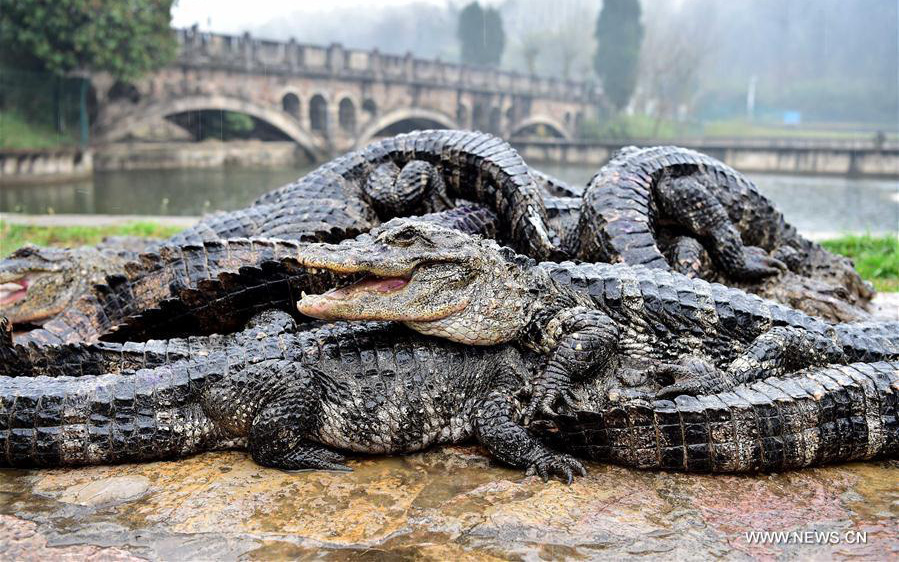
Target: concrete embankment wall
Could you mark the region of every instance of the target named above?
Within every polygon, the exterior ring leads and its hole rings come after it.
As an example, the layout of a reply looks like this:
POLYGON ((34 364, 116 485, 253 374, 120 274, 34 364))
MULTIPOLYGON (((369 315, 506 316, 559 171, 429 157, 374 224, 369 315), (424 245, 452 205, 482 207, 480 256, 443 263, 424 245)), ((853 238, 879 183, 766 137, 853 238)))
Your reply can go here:
POLYGON ((0 184, 12 184, 45 183, 59 181, 67 181, 89 177, 93 171, 93 154, 92 150, 70 149, 54 149, 12 150, 2 149, 0 153, 0 184))
POLYGON ((638 144, 648 146, 660 144, 674 144, 691 148, 719 159, 741 172, 752 173, 773 173, 850 176, 880 178, 899 178, 899 147, 892 146, 881 148, 858 146, 850 142, 820 143, 816 142, 776 145, 748 142, 728 144, 719 143, 656 141, 644 143, 600 143, 534 140, 522 140, 511 143, 528 163, 551 162, 600 167, 607 162, 611 155, 625 144, 638 144))
POLYGON ((95 156, 95 166, 97 170, 126 170, 188 168, 212 168, 227 165, 254 167, 270 167, 289 166, 305 163, 307 159, 306 153, 293 142, 235 141, 222 142, 213 140, 201 142, 132 142, 109 144, 97 148, 95 156))

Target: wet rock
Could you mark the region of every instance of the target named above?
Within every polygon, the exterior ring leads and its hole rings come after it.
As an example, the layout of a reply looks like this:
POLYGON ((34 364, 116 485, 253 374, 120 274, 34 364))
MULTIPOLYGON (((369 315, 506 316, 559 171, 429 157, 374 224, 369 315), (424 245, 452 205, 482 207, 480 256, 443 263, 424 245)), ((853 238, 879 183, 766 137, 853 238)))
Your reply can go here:
POLYGON ((243 452, 210 453, 178 461, 65 470, 30 471, 0 470, 0 512, 32 520, 51 545, 82 543, 116 548, 153 559, 245 559, 328 558, 457 560, 658 557, 692 560, 726 556, 741 560, 756 557, 850 558, 858 556, 879 559, 895 557, 899 549, 899 461, 860 463, 773 475, 745 476, 709 476, 637 471, 609 465, 590 464, 590 474, 569 487, 555 480, 548 483, 494 463, 476 447, 448 447, 404 457, 361 457, 350 462, 353 473, 319 472, 290 473, 259 467, 243 452), (748 531, 836 532, 840 544, 755 544, 745 537, 748 531), (98 490, 123 490, 113 501, 96 503, 70 502, 70 498, 103 496, 98 490), (865 544, 847 543, 845 535, 851 531, 867 532, 865 544), (144 483, 143 494, 129 500, 123 492, 139 490, 144 483))
POLYGON ((133 555, 126 551, 119 548, 105 548, 89 545, 80 545, 48 547, 46 538, 38 532, 38 524, 6 515, 0 515, 0 559, 6 560, 29 561, 43 561, 47 560, 62 561, 78 561, 91 562, 95 561, 114 562, 137 561, 145 559, 133 555))
MULTIPOLYGON (((138 498, 146 492, 151 482, 145 476, 118 476, 66 487, 57 497, 59 501, 87 506, 96 506, 124 502, 138 498)), ((39 482, 36 487, 36 491, 52 488, 55 482, 68 480, 68 478, 50 477, 39 482)))

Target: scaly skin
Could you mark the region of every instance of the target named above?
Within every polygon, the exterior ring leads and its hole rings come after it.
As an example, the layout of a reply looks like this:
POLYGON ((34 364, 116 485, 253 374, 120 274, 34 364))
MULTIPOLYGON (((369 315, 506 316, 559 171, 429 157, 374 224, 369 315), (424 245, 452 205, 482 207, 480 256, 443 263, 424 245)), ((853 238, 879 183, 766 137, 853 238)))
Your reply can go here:
MULTIPOLYGON (((721 275, 728 281, 752 282, 779 273, 785 263, 794 273, 834 288, 833 293, 851 305, 864 307, 874 294, 871 286, 862 281, 849 260, 832 254, 801 236, 747 178, 714 158, 684 148, 662 146, 647 148, 628 147, 622 150, 593 177, 584 195, 584 205, 578 228, 568 239, 567 249, 581 260, 619 262, 668 269, 669 263, 659 246, 658 235, 660 229, 667 228, 698 239, 709 253, 721 275)), ((697 274, 690 266, 678 269, 683 273, 697 274)), ((671 264, 677 268, 680 260, 675 257, 671 264)))
POLYGON ((515 341, 546 356, 546 368, 535 384, 535 395, 526 414, 551 413, 556 400, 566 397, 572 382, 604 374, 619 355, 665 364, 657 370, 675 381, 661 395, 716 391, 767 376, 778 376, 812 366, 851 361, 869 361, 899 358, 899 323, 833 326, 789 308, 743 292, 661 270, 606 264, 536 264, 489 241, 432 225, 397 220, 369 235, 339 244, 312 244, 305 248, 300 262, 307 267, 328 269, 338 274, 367 274, 366 279, 321 295, 306 296, 298 304, 299 312, 326 320, 382 320, 403 322, 418 332, 481 346, 515 341))
MULTIPOLYGON (((797 273, 789 270, 781 271, 775 275, 756 280, 737 280, 724 273, 714 263, 701 241, 673 227, 660 225, 656 228, 655 237, 656 243, 673 270, 691 277, 695 277, 741 289, 800 310, 810 315, 820 317, 832 322, 848 322, 864 320, 870 316, 864 307, 867 301, 851 297, 849 291, 835 279, 820 280, 832 267, 819 268, 818 273, 797 273)), ((545 196, 544 201, 549 225, 564 239, 573 239, 581 226, 582 198, 545 196)), ((831 255, 820 246, 814 245, 807 250, 808 263, 821 262, 831 262, 841 267, 847 266, 843 257, 831 255)), ((848 278, 850 286, 858 280, 853 272, 848 278)))
POLYGON ((253 212, 245 217, 238 212, 211 218, 169 240, 170 245, 198 244, 206 240, 252 236, 300 240, 339 240, 367 230, 395 216, 444 210, 452 199, 461 198, 487 206, 499 217, 500 231, 506 233, 515 246, 529 255, 544 258, 553 255, 558 245, 546 223, 540 190, 525 163, 513 148, 502 139, 480 132, 444 130, 423 130, 384 139, 330 161, 295 182, 260 197, 249 209, 253 212), (312 238, 308 237, 310 212, 321 227, 312 238))
MULTIPOLYGON (((271 307, 294 312, 295 299, 305 291, 314 292, 333 286, 336 278, 328 271, 309 271, 298 264, 297 258, 308 243, 262 239, 235 239, 207 242, 199 246, 163 247, 156 253, 141 254, 138 262, 126 263, 123 274, 109 276, 104 284, 96 286, 40 328, 19 335, 16 340, 22 343, 49 344, 97 341, 101 336, 119 341, 232 331, 239 328, 254 313, 271 307)), ((412 219, 442 225, 450 228, 492 236, 496 233, 496 217, 486 209, 461 207, 412 219)))
POLYGON ((528 373, 521 355, 511 347, 481 348, 455 345, 410 334, 395 326, 330 326, 298 333, 289 314, 268 310, 256 316, 244 331, 232 335, 139 344, 119 348, 121 365, 140 367, 131 374, 82 375, 84 366, 116 360, 113 349, 97 350, 79 357, 79 368, 69 366, 77 376, 43 376, 34 371, 57 374, 61 365, 33 367, 27 376, 0 376, 0 466, 64 466, 168 459, 217 448, 245 446, 259 464, 290 470, 313 468, 347 470, 337 449, 359 453, 391 454, 417 451, 436 444, 460 442, 474 437, 499 460, 544 476, 558 475, 570 481, 574 473, 585 473, 578 460, 548 450, 516 422, 521 415, 513 394, 526 383, 528 373))
POLYGON ((899 458, 899 362, 876 362, 808 368, 785 378, 771 377, 715 394, 694 396, 681 395, 670 400, 656 400, 644 398, 579 404, 579 409, 533 425, 546 441, 582 458, 612 462, 635 468, 703 472, 737 472, 780 471, 830 463, 881 458, 899 458))
MULTIPOLYGON (((540 189, 521 158, 506 142, 489 134, 465 131, 432 130, 414 132, 375 142, 364 149, 348 153, 325 164, 294 182, 264 195, 247 208, 208 216, 197 224, 146 250, 156 252, 160 246, 201 246, 207 242, 225 239, 256 237, 305 241, 337 241, 366 231, 394 217, 435 212, 449 208, 459 199, 476 200, 496 212, 506 241, 530 255, 548 258, 558 245, 545 221, 540 189)), ((28 307, 42 318, 51 317, 78 299, 92 284, 100 281, 95 276, 85 280, 76 266, 56 270, 55 279, 42 286, 34 286, 23 301, 33 301, 28 307)), ((5 282, 15 282, 31 271, 32 263, 12 256, 4 263, 18 273, 5 282)), ((0 313, 17 321, 17 315, 0 303, 0 313)), ((123 273, 118 264, 110 264, 103 273, 123 273)))

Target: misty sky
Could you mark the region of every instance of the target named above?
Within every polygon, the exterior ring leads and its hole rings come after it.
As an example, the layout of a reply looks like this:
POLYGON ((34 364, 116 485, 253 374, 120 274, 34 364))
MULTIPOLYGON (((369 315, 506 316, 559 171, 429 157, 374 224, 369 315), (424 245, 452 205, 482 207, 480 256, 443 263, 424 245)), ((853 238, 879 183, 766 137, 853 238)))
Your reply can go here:
MULTIPOLYGON (((369 10, 372 5, 371 1, 357 0, 295 0, 288 2, 281 0, 219 0, 212 2, 205 0, 178 0, 172 11, 174 27, 189 27, 196 22, 204 30, 222 33, 239 34, 267 23, 286 13, 307 12, 311 15, 338 9, 352 9, 369 10)), ((413 0, 377 0, 378 7, 410 4, 413 0)), ((449 4, 448 0, 415 0, 415 3, 443 6, 449 4)), ((498 4, 495 0, 481 0, 481 4, 498 4)))

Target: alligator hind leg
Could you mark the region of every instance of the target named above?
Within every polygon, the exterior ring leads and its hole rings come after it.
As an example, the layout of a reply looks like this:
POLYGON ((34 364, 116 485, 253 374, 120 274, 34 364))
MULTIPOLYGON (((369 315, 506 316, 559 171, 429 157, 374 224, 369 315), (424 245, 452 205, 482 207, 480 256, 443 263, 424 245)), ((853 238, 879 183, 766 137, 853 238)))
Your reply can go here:
POLYGON ((651 374, 656 380, 670 382, 656 393, 656 398, 671 398, 685 394, 690 395, 713 394, 730 390, 737 384, 731 374, 720 370, 709 362, 701 358, 692 356, 683 358, 677 364, 661 364, 650 368, 651 374))
POLYGON ((554 342, 555 346, 543 372, 535 379, 531 400, 525 413, 525 419, 530 421, 538 411, 548 415, 554 415, 553 407, 560 399, 571 402, 571 382, 577 382, 596 375, 605 369, 618 347, 618 329, 614 322, 601 311, 580 307, 574 307, 560 311, 547 325, 546 331, 549 342, 554 342))
POLYGON ((453 207, 447 195, 445 182, 437 169, 429 163, 421 160, 412 160, 400 169, 394 162, 388 162, 379 166, 370 174, 364 188, 380 218, 384 220, 398 216, 402 216, 439 211, 453 207))
POLYGON ((730 390, 735 386, 750 383, 770 377, 778 377, 804 368, 846 362, 843 350, 831 339, 823 334, 793 327, 775 327, 756 338, 745 351, 730 363, 724 372, 707 361, 696 357, 686 357, 675 365, 663 364, 652 369, 657 379, 674 378, 673 382, 659 390, 656 395, 661 398, 686 394, 690 395, 713 394, 730 390))
POLYGON ((677 178, 665 177, 655 184, 655 196, 663 213, 697 236, 706 240, 708 249, 713 259, 728 275, 740 280, 751 280, 773 275, 786 268, 781 262, 768 256, 764 251, 753 250, 743 245, 740 233, 732 223, 723 205, 709 192, 696 176, 682 176, 677 178))
POLYGON ((473 409, 472 422, 477 439, 494 457, 510 465, 526 469, 528 475, 537 474, 546 481, 552 475, 556 475, 571 484, 574 474, 586 475, 586 470, 580 462, 571 456, 553 451, 545 446, 520 424, 520 409, 516 400, 513 396, 522 383, 522 377, 518 377, 510 369, 495 376, 494 389, 473 409))
POLYGON ((776 377, 805 368, 846 362, 845 352, 835 341, 826 335, 795 327, 779 326, 771 329, 756 338, 742 354, 732 361, 726 370, 738 384, 748 383, 769 377, 776 377))

